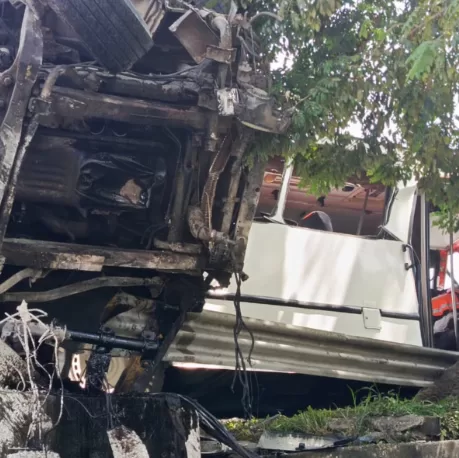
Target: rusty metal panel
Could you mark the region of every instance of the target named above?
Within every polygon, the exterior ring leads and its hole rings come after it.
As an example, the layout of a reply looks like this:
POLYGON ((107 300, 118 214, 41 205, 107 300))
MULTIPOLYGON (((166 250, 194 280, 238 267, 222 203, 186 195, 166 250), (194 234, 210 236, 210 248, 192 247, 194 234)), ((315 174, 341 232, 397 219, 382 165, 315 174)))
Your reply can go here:
POLYGON ((28 150, 24 159, 19 176, 17 187, 16 196, 19 200, 24 199, 31 202, 36 202, 62 204, 71 206, 76 204, 77 198, 75 192, 79 175, 80 163, 80 156, 73 147, 68 144, 70 142, 61 139, 61 144, 58 150, 60 154, 56 154, 55 146, 43 144, 38 143, 28 150))
POLYGON ((166 125, 170 127, 187 127, 200 130, 207 128, 208 114, 196 107, 174 105, 163 103, 122 97, 65 88, 55 87, 51 95, 49 105, 43 106, 38 99, 31 100, 36 114, 49 114, 74 118, 102 118, 137 124, 151 124, 166 125))
POLYGON ((217 36, 197 13, 191 10, 189 10, 170 26, 169 29, 185 48, 193 59, 197 64, 201 63, 207 56, 207 52, 208 46, 213 46, 218 48, 219 40, 217 36))
POLYGON ((25 239, 5 239, 2 252, 9 264, 16 265, 32 266, 38 268, 45 268, 96 271, 101 269, 101 265, 111 267, 125 267, 141 269, 152 269, 164 271, 199 273, 201 268, 201 259, 199 255, 176 253, 165 251, 126 250, 115 248, 69 244, 25 239))
MULTIPOLYGON (((255 344, 251 359, 253 370, 288 372, 381 383, 421 387, 430 385, 448 368, 459 360, 459 353, 445 351, 349 336, 332 332, 300 327, 256 319, 245 318, 245 322, 254 335, 255 344)), ((217 312, 205 311, 200 314, 189 314, 188 318, 168 352, 165 359, 170 362, 200 364, 223 367, 230 369, 234 369, 234 333, 235 316, 217 312)), ((249 354, 251 339, 245 331, 240 333, 239 344, 245 356, 249 354)))
POLYGON ((226 49, 213 45, 209 45, 206 49, 206 57, 211 60, 224 64, 230 64, 234 62, 236 58, 236 48, 226 49))

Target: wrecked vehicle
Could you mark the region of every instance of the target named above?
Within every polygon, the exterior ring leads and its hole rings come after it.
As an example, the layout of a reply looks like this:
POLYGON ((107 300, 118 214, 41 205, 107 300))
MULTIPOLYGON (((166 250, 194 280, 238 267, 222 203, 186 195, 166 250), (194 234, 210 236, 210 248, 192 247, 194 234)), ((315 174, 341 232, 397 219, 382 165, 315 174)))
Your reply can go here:
POLYGON ((161 361, 189 311, 201 312, 206 291, 213 279, 224 285, 235 272, 240 278, 246 246, 263 175, 263 167, 257 163, 249 170, 243 166, 255 132, 283 133, 290 123, 291 111, 280 112, 269 92, 270 83, 257 37, 252 28, 253 21, 273 20, 268 14, 249 18, 239 13, 234 4, 218 12, 195 5, 147 0, 13 0, 0 2, 0 75, 1 107, 0 242, 2 266, 0 293, 4 312, 12 311, 23 300, 48 312, 50 318, 68 327, 70 340, 140 351, 148 360, 161 361), (125 339, 100 329, 100 324, 129 306, 118 301, 113 308, 103 308, 120 288, 128 288, 141 303, 143 297, 151 305, 147 318, 155 323, 142 323, 142 339, 125 339))
MULTIPOLYGON (((288 198, 293 168, 266 170, 262 161, 252 157, 251 167, 244 166, 257 131, 265 135, 283 133, 289 126, 292 111, 279 109, 269 93, 270 83, 253 24, 262 20, 275 20, 270 13, 247 17, 231 5, 227 11, 206 9, 202 6, 153 0, 18 0, 0 2, 2 113, 0 195, 1 300, 3 312, 13 314, 22 300, 48 314, 45 328, 42 322, 28 328, 37 339, 52 330, 61 345, 59 351, 40 354, 41 366, 58 357, 61 375, 94 390, 161 391, 164 364, 234 369, 246 369, 297 373, 424 387, 458 359, 457 354, 434 350, 431 295, 442 292, 434 285, 429 289, 429 252, 436 249, 429 235, 429 212, 414 183, 385 193, 350 183, 319 203, 324 213, 332 209, 333 232, 295 226, 309 202, 296 187, 293 198, 288 198), (266 186, 275 195, 273 211, 263 209, 266 186), (338 214, 350 224, 339 233, 338 214), (344 212, 338 202, 347 201, 344 212)), ((16 322, 5 321, 0 337, 20 352, 16 322)))
MULTIPOLYGON (((293 164, 285 163, 281 175, 278 168, 268 165, 254 224, 251 229, 244 269, 248 276, 239 295, 237 283, 211 290, 203 312, 225 314, 233 314, 235 297, 240 302, 246 322, 255 334, 254 365, 258 370, 272 370, 410 386, 427 386, 446 368, 457 361, 458 355, 449 350, 457 350, 458 332, 454 323, 457 319, 459 269, 457 262, 459 247, 459 233, 448 234, 437 226, 435 210, 414 179, 382 192, 379 186, 348 183, 341 190, 334 190, 322 199, 299 194, 293 164), (327 213, 332 223, 330 228, 302 227, 303 216, 319 211, 327 213)), ((201 330, 199 342, 186 345, 188 362, 192 353, 196 362, 209 362, 200 354, 205 338, 201 330)), ((229 367, 230 352, 219 351, 219 360, 229 367)), ((180 357, 180 345, 176 345, 174 356, 180 357)), ((223 318, 211 318, 222 326, 223 318)))

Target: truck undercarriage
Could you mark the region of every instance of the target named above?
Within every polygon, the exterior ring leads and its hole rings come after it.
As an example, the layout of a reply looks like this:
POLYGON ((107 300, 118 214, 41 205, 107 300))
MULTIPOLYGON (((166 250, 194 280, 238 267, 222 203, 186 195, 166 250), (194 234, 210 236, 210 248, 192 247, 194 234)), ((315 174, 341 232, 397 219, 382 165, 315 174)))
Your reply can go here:
POLYGON ((263 163, 247 169, 244 162, 255 133, 283 133, 290 123, 291 111, 278 109, 269 93, 270 83, 259 41, 252 27, 253 21, 274 20, 261 14, 250 20, 234 8, 220 13, 183 2, 176 5, 156 0, 48 0, 0 1, 0 108, 1 112, 0 235, 1 260, 0 299, 6 312, 13 310, 22 300, 38 306, 69 327, 67 339, 89 343, 107 349, 117 347, 142 354, 157 367, 182 324, 188 311, 201 311, 205 292, 214 278, 223 286, 233 274, 242 275, 244 253, 263 178, 263 163), (150 302, 139 338, 119 337, 100 325, 120 312, 129 309, 131 305, 115 300, 106 309, 101 287, 111 298, 121 287, 150 302))

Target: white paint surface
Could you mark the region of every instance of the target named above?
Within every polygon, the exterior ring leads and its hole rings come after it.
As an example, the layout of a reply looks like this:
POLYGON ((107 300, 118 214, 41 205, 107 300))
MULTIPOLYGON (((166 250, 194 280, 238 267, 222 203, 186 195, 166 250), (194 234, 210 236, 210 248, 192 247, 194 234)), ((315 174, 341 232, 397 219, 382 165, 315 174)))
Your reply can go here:
POLYGON ((385 227, 389 232, 404 243, 409 243, 412 229, 412 220, 415 209, 415 201, 417 194, 417 184, 415 181, 411 181, 405 186, 402 182, 398 186, 398 190, 392 203, 391 202, 389 219, 385 227))
MULTIPOLYGON (((287 308, 280 306, 247 303, 243 302, 241 306, 242 313, 246 317, 315 329, 319 330, 339 333, 357 337, 363 337, 377 340, 408 344, 418 346, 422 345, 419 321, 390 318, 381 318, 381 330, 365 328, 362 315, 323 311, 313 311, 300 308, 287 308)), ((213 311, 230 314, 234 314, 234 304, 230 301, 219 301, 212 299, 206 303, 205 310, 213 311)))
MULTIPOLYGON (((361 315, 315 309, 302 309, 301 304, 311 303, 339 307, 372 308, 387 312, 416 315, 419 311, 413 272, 405 269, 405 263, 411 263, 409 253, 403 251, 403 243, 396 241, 368 239, 277 224, 254 223, 251 229, 244 269, 250 278, 242 284, 242 295, 263 297, 288 302, 299 303, 298 307, 275 306, 264 304, 242 303, 242 315, 254 318, 381 340, 422 345, 419 322, 412 320, 382 317, 380 329, 366 329, 361 315)), ((232 302, 213 299, 206 304, 205 309, 226 313, 235 313, 232 302)), ((234 294, 236 286, 232 283, 227 291, 234 294)))
MULTIPOLYGON (((246 295, 267 297, 285 301, 371 308, 376 308, 384 311, 411 314, 418 314, 418 306, 413 271, 405 269, 405 263, 411 263, 409 252, 404 252, 402 242, 386 240, 377 240, 275 224, 254 223, 251 230, 244 269, 250 278, 242 285, 242 293, 246 295)), ((230 284, 229 292, 235 292, 235 284, 230 284)))
POLYGON ((197 419, 192 416, 191 418, 190 431, 186 443, 187 458, 201 458, 200 428, 198 423, 197 423, 197 419), (195 421, 196 423, 198 424, 194 425, 195 421))

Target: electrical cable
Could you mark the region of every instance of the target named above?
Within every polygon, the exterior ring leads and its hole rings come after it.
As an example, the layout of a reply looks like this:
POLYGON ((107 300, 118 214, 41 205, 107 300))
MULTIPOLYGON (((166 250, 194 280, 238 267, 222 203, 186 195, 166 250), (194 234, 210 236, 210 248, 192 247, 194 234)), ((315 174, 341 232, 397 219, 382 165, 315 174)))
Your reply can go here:
MULTIPOLYGON (((128 76, 138 78, 145 80, 155 80, 161 81, 184 76, 191 71, 204 68, 210 61, 204 59, 201 63, 172 73, 164 74, 144 74, 132 71, 121 72, 119 76, 128 76)), ((102 67, 98 67, 94 62, 88 62, 86 63, 76 63, 66 66, 76 70, 77 71, 89 71, 98 72, 103 75, 107 75, 106 71, 102 67)), ((42 72, 48 72, 56 67, 44 64, 41 68, 42 72)))
POLYGON ((243 458, 258 458, 260 456, 242 447, 236 440, 219 421, 218 419, 196 401, 186 396, 174 393, 153 393, 149 396, 166 398, 169 397, 179 399, 189 405, 198 413, 201 425, 208 434, 222 443, 226 445, 243 458))
POLYGON ((164 80, 181 76, 185 75, 191 71, 199 69, 203 67, 208 64, 208 60, 204 59, 202 62, 194 66, 188 67, 173 73, 165 74, 142 74, 135 72, 130 71, 121 73, 121 75, 131 76, 138 77, 143 79, 152 80, 164 80))
POLYGON ((235 347, 235 374, 233 380, 232 387, 233 393, 237 379, 241 384, 243 392, 241 401, 246 417, 251 418, 252 416, 252 388, 251 383, 243 353, 239 344, 239 334, 244 330, 248 333, 251 339, 251 345, 247 359, 247 361, 250 367, 252 366, 251 357, 255 344, 254 335, 245 323, 242 314, 240 305, 241 295, 241 287, 242 281, 240 273, 235 273, 236 287, 237 285, 236 293, 234 299, 234 304, 236 315, 236 319, 233 332, 235 347))

